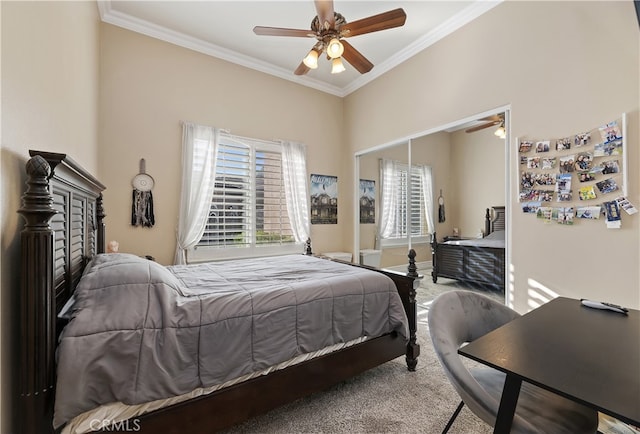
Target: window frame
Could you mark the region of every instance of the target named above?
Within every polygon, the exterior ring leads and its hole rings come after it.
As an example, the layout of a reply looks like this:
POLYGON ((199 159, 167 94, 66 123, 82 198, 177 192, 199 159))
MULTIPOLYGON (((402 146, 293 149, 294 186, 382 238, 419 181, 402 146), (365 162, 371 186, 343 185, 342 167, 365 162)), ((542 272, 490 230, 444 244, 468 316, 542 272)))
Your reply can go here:
POLYGON ((403 223, 395 225, 408 229, 408 233, 402 233, 398 236, 385 237, 380 239, 380 245, 383 247, 395 247, 406 246, 409 242, 409 237, 412 244, 427 244, 431 242, 431 235, 426 217, 427 212, 424 194, 422 190, 425 186, 421 186, 418 192, 421 209, 420 216, 420 221, 421 233, 418 235, 414 235, 411 230, 413 226, 412 222, 407 222, 410 220, 408 208, 409 203, 413 203, 415 199, 413 195, 415 188, 413 182, 415 177, 418 183, 422 184, 420 175, 414 172, 421 166, 415 165, 410 165, 406 163, 398 163, 398 170, 401 174, 393 174, 403 179, 399 184, 401 190, 398 197, 402 202, 398 208, 398 212, 404 215, 396 221, 402 221, 403 223), (405 182, 410 172, 410 178, 412 182, 408 183, 405 182), (402 182, 406 183, 406 187, 402 188, 402 182))
MULTIPOLYGON (((287 243, 271 243, 265 244, 256 242, 257 228, 257 211, 256 168, 257 164, 256 153, 263 152, 276 153, 282 155, 283 151, 282 145, 277 142, 273 142, 222 134, 220 138, 220 145, 234 147, 239 146, 249 148, 249 174, 250 184, 248 190, 251 210, 249 218, 251 229, 250 240, 248 244, 235 246, 233 245, 221 246, 197 244, 187 251, 187 263, 193 263, 224 259, 233 259, 301 253, 304 247, 302 243, 291 242, 287 243)), ((285 209, 285 214, 288 221, 288 215, 285 209)))

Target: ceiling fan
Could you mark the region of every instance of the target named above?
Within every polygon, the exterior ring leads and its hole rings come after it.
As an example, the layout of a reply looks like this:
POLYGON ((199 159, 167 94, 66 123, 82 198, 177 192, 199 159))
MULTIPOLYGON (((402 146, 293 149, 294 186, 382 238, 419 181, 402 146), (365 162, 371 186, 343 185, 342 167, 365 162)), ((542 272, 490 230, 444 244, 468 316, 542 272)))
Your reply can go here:
POLYGON ((480 130, 498 125, 499 126, 495 133, 498 137, 504 138, 505 131, 504 128, 504 113, 499 113, 501 114, 494 115, 479 119, 479 121, 484 123, 465 129, 465 133, 470 133, 475 132, 480 130))
POLYGON ((400 8, 358 20, 349 23, 340 13, 334 12, 333 0, 314 0, 317 16, 311 21, 311 30, 256 26, 253 30, 256 35, 303 37, 316 38, 317 42, 294 72, 297 75, 304 75, 311 69, 317 68, 318 55, 326 51, 328 59, 332 61, 332 73, 338 73, 345 70, 341 60, 343 58, 362 74, 367 73, 373 68, 373 64, 344 39, 351 37, 402 26, 405 22, 406 16, 404 10, 400 8))

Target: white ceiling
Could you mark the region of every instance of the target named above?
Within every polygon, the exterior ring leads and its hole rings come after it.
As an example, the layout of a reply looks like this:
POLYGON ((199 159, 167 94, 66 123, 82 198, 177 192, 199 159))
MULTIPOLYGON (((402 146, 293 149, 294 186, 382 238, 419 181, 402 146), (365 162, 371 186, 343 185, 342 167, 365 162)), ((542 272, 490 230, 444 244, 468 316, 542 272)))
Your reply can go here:
POLYGON ((492 1, 480 0, 465 1, 453 0, 436 1, 430 0, 393 1, 334 0, 334 10, 342 14, 347 21, 353 21, 400 7, 404 9, 407 18, 404 26, 349 38, 349 42, 375 65, 367 74, 359 74, 352 66, 345 62, 346 71, 340 74, 330 74, 330 63, 322 56, 317 70, 311 70, 306 76, 297 76, 292 73, 316 41, 312 38, 292 37, 258 36, 253 33, 253 26, 281 27, 307 30, 316 14, 313 0, 209 1, 166 1, 162 0, 126 1, 97 0, 102 21, 273 75, 338 96, 347 95, 499 4, 501 0, 492 1))

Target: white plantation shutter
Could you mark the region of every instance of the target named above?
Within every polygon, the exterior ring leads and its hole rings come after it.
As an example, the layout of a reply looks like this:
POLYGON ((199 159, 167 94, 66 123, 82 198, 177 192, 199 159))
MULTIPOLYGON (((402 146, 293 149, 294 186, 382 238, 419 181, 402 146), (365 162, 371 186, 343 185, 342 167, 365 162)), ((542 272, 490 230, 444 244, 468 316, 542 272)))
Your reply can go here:
POLYGON ((201 239, 198 245, 219 246, 245 246, 250 244, 252 211, 251 202, 251 166, 249 149, 241 145, 231 145, 227 143, 221 143, 218 147, 214 188, 210 204, 209 216, 201 239))
POLYGON ((412 236, 422 236, 428 232, 426 224, 424 199, 422 177, 420 172, 416 167, 412 167, 410 179, 410 201, 411 205, 409 210, 410 216, 409 220, 411 233, 412 236))
POLYGON ((287 203, 283 175, 283 161, 281 152, 260 151, 256 153, 256 186, 257 190, 256 201, 256 226, 258 230, 256 234, 256 244, 274 244, 291 243, 293 234, 287 209, 287 203))
POLYGON ((431 176, 431 169, 425 166, 411 166, 411 170, 407 164, 387 160, 381 160, 381 228, 379 236, 383 239, 407 239, 410 233, 411 237, 420 237, 428 235, 432 230, 432 219, 428 218, 432 209, 431 176))
POLYGON ((253 248, 258 246, 292 244, 294 240, 288 215, 283 182, 282 163, 282 154, 278 146, 248 139, 239 140, 223 137, 219 145, 216 163, 215 185, 210 205, 209 217, 198 246, 205 246, 223 248, 253 248))

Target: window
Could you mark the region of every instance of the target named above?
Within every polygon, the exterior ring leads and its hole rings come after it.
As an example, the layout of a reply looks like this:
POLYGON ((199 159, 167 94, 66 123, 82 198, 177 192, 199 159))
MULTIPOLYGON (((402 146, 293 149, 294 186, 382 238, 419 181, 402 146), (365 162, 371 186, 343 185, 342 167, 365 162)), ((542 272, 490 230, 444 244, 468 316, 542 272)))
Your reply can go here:
POLYGON ((221 138, 216 156, 215 184, 208 217, 203 235, 196 247, 196 251, 202 248, 227 249, 243 249, 243 252, 232 256, 255 256, 275 247, 295 245, 287 210, 283 180, 281 147, 275 143, 221 138), (263 248, 261 252, 256 251, 263 248))
POLYGON ((388 185, 382 189, 381 207, 385 207, 382 213, 382 220, 386 221, 381 223, 382 229, 382 246, 402 245, 407 243, 410 234, 412 243, 429 242, 432 229, 428 213, 432 211, 431 194, 431 172, 428 167, 413 165, 410 169, 407 164, 395 162, 388 162, 383 165, 381 174, 382 182, 388 185))

